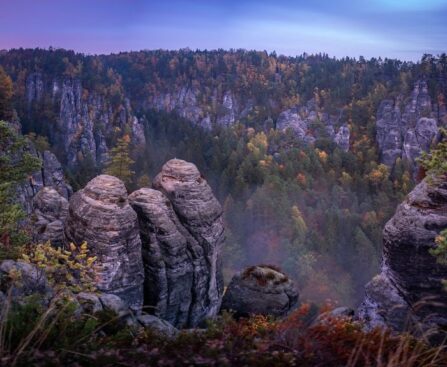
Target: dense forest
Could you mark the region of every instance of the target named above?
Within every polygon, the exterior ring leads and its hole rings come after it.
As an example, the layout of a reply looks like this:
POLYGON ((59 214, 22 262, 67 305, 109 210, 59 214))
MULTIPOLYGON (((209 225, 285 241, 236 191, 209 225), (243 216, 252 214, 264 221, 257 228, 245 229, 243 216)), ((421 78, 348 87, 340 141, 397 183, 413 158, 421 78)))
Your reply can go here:
POLYGON ((253 263, 270 263, 280 266, 297 281, 303 297, 320 303, 328 299, 353 306, 361 299, 363 286, 378 270, 381 251, 381 231, 397 205, 414 185, 418 173, 404 160, 398 159, 392 167, 382 164, 376 141, 376 114, 381 100, 409 94, 417 80, 426 80, 432 100, 439 110, 447 93, 447 56, 426 55, 417 63, 386 59, 331 58, 326 55, 305 55, 290 57, 246 50, 216 51, 148 51, 91 56, 60 49, 18 49, 0 53, 1 78, 11 77, 11 94, 3 93, 10 103, 10 108, 3 107, 1 119, 20 119, 23 130, 42 149, 51 148, 62 162, 67 163, 58 132, 59 108, 48 92, 38 99, 29 98, 29 76, 33 73, 44 74, 42 90, 51 89, 55 80, 79 80, 82 86, 82 101, 89 101, 92 95, 101 95, 110 103, 112 131, 105 135, 109 150, 109 160, 101 165, 85 156, 74 165, 66 164, 66 175, 76 190, 100 172, 112 172, 126 182, 129 190, 148 185, 165 161, 175 157, 195 163, 207 179, 224 208, 227 236, 223 259, 227 275, 253 263), (222 106, 216 102, 230 90, 239 104, 250 100, 250 111, 226 126, 213 122, 209 128, 203 128, 175 110, 165 111, 153 105, 161 93, 172 93, 185 86, 194 89, 197 107, 213 116, 219 116, 222 106), (305 104, 311 100, 319 117, 323 113, 340 116, 338 121, 350 127, 349 151, 342 150, 328 135, 320 118, 313 121, 309 131, 316 139, 312 145, 301 140, 291 132, 275 129, 278 116, 283 110, 305 104), (135 145, 129 127, 118 122, 126 103, 144 127, 145 145, 135 145), (116 161, 124 160, 124 170, 116 170, 116 161))

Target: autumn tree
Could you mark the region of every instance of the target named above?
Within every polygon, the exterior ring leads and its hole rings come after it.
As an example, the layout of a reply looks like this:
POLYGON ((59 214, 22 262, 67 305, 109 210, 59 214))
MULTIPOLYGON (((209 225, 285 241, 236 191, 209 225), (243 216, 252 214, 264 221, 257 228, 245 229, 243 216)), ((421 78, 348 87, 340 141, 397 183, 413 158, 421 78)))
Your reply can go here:
POLYGON ((13 86, 11 78, 5 73, 4 69, 0 65, 0 119, 7 120, 11 118, 12 114, 11 101, 13 94, 13 86))
POLYGON ((107 164, 105 171, 105 173, 119 178, 127 185, 131 184, 133 178, 135 173, 131 168, 134 162, 130 156, 130 138, 127 134, 118 139, 115 147, 111 149, 109 162, 107 164))

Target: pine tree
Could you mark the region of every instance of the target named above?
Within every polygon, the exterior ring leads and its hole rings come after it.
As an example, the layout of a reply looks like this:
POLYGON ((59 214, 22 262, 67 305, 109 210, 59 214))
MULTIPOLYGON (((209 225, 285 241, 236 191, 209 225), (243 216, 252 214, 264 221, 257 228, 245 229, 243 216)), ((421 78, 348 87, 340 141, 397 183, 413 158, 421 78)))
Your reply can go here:
POLYGON ((131 170, 131 166, 135 163, 130 156, 129 150, 130 139, 129 135, 125 134, 122 138, 119 138, 115 147, 111 149, 110 157, 109 161, 106 167, 105 173, 119 178, 127 185, 131 184, 132 180, 134 176, 135 172, 131 170))

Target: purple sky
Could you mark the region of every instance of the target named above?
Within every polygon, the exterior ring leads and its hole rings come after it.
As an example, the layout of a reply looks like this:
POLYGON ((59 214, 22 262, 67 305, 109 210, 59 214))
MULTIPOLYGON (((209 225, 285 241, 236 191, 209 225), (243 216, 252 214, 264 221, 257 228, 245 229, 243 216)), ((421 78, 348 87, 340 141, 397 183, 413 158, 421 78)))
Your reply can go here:
POLYGON ((332 56, 394 57, 407 60, 417 60, 425 53, 439 54, 447 51, 447 0, 309 0, 243 1, 191 0, 187 1, 175 0, 156 1, 150 0, 75 0, 2 0, 2 10, 0 14, 0 48, 5 49, 17 47, 61 47, 87 53, 106 53, 122 51, 160 48, 173 49, 189 47, 193 49, 242 48, 272 51, 289 55, 320 52, 325 52, 332 56))

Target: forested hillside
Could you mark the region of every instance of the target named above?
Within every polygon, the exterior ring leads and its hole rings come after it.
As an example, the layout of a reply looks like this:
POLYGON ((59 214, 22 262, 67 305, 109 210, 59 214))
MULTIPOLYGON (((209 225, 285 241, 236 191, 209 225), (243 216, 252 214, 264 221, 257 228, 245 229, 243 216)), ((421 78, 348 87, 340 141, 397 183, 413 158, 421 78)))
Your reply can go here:
POLYGON ((195 163, 206 177, 224 208, 227 236, 223 259, 228 274, 254 263, 270 263, 278 265, 297 280, 303 297, 319 302, 329 299, 355 305, 361 297, 363 285, 377 272, 380 259, 382 228, 406 193, 412 188, 420 171, 413 159, 437 140, 439 127, 446 125, 445 97, 447 93, 447 56, 424 56, 419 63, 401 62, 397 60, 334 59, 324 55, 304 55, 294 58, 252 51, 147 51, 99 56, 88 56, 64 50, 19 49, 0 53, 1 79, 11 78, 13 95, 4 94, 1 119, 19 119, 24 132, 36 143, 50 148, 64 164, 66 174, 75 189, 82 187, 99 172, 110 172, 126 181, 129 190, 149 184, 163 163, 174 156, 195 163), (410 159, 403 153, 408 130, 414 130, 415 141, 410 159), (396 136, 399 142, 392 146, 383 136, 396 136), (418 125, 421 118, 430 120, 422 128, 418 125), (415 84, 423 86, 415 92, 415 84))

